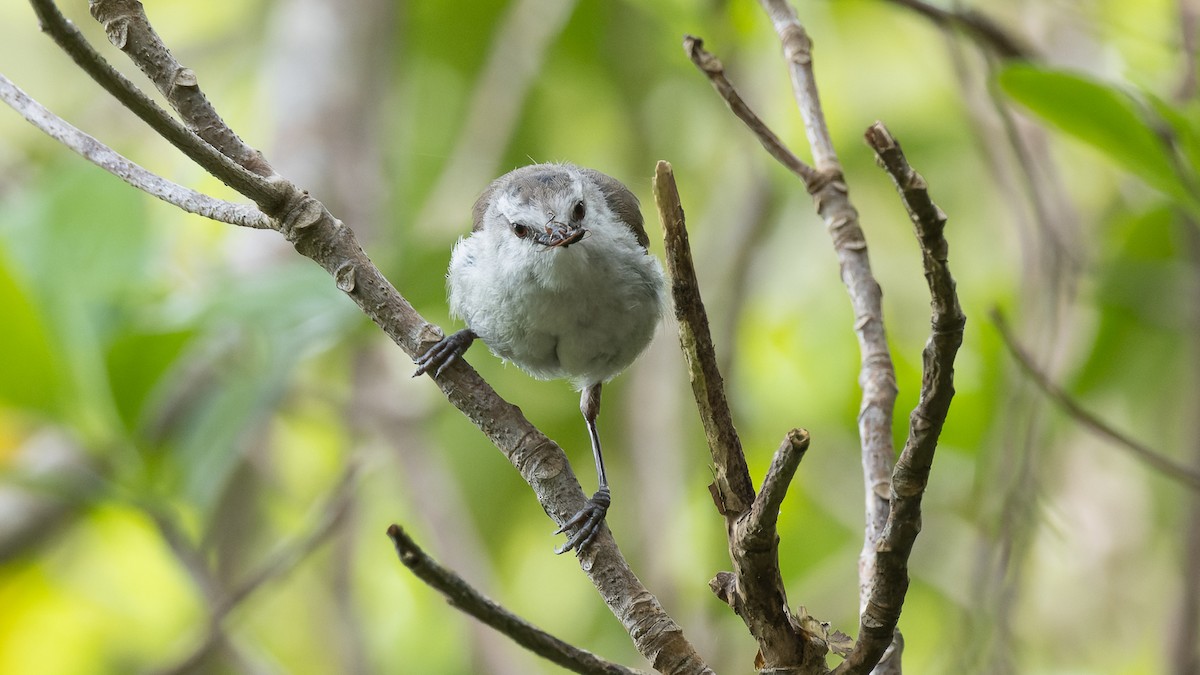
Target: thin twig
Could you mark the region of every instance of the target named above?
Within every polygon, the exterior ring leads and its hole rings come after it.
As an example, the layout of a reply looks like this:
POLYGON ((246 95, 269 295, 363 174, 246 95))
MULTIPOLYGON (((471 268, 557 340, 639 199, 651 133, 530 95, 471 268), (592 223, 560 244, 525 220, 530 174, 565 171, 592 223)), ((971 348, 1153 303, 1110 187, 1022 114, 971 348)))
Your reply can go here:
POLYGON ((54 114, 31 98, 0 73, 0 98, 37 128, 94 164, 140 190, 187 212, 222 222, 250 228, 268 229, 272 226, 267 216, 253 206, 227 202, 184 187, 158 176, 129 160, 91 136, 81 131, 54 114))
POLYGON ((1037 57, 1030 48, 988 16, 976 10, 969 8, 946 9, 932 5, 922 0, 886 0, 893 4, 908 8, 925 17, 940 28, 952 28, 960 30, 971 37, 975 42, 990 50, 1003 59, 1032 59, 1037 57))
MULTIPOLYGON (((1200 633, 1200 492, 1192 492, 1185 501, 1185 516, 1182 522, 1181 591, 1166 625, 1173 626, 1167 638, 1167 649, 1171 675, 1193 675, 1200 672, 1200 648, 1195 637, 1200 633)), ((1200 229, 1194 221, 1184 227, 1190 272, 1193 278, 1192 291, 1177 298, 1184 307, 1197 307, 1200 303, 1200 277, 1200 229)), ((1190 419, 1191 468, 1200 471, 1200 419, 1188 414, 1186 419, 1190 419)), ((1200 384, 1200 358, 1198 326, 1194 322, 1191 359, 1193 365, 1191 369, 1193 393, 1200 384)))
POLYGON ((359 463, 353 460, 346 467, 333 491, 315 511, 319 516, 316 523, 305 535, 285 543, 271 554, 240 582, 231 588, 223 588, 209 570, 202 553, 196 550, 171 519, 153 509, 148 509, 153 516, 161 532, 196 583, 203 591, 210 604, 209 629, 205 636, 190 653, 170 667, 160 671, 160 675, 171 675, 193 672, 213 650, 227 640, 224 625, 226 617, 256 591, 268 583, 285 577, 324 543, 335 530, 346 513, 353 498, 359 472, 359 463))
POLYGON ((923 377, 918 404, 911 414, 907 440, 893 471, 889 518, 877 544, 876 568, 866 608, 861 617, 859 636, 852 651, 834 672, 838 675, 867 673, 894 643, 895 631, 908 587, 908 559, 921 526, 921 504, 940 435, 954 393, 953 380, 954 361, 962 340, 966 320, 958 301, 955 284, 948 267, 948 245, 944 236, 945 216, 931 200, 924 179, 909 166, 899 145, 883 125, 877 122, 866 131, 867 142, 875 151, 880 164, 892 178, 913 223, 931 296, 931 334, 923 352, 923 377))
POLYGON ((178 62, 148 22, 141 2, 137 0, 89 0, 91 15, 101 23, 110 42, 119 49, 129 54, 141 54, 135 62, 180 115, 189 129, 217 150, 246 169, 261 176, 270 177, 274 171, 258 151, 244 143, 220 117, 198 86, 196 73, 178 62))
POLYGON ((578 673, 602 675, 636 675, 641 672, 605 660, 591 653, 574 646, 536 627, 485 596, 452 571, 442 566, 423 551, 400 526, 392 524, 387 531, 401 562, 420 579, 445 596, 452 605, 498 631, 526 649, 563 667, 578 673))
POLYGON ((802 429, 793 429, 787 435, 777 450, 765 477, 758 495, 745 522, 746 536, 764 543, 777 538, 776 525, 782 502, 795 473, 809 446, 810 438, 808 432, 802 429))
MULTIPOLYGON (((285 187, 272 182, 234 162, 178 122, 108 63, 87 42, 75 27, 61 13, 52 0, 30 0, 43 30, 74 60, 76 64, 119 101, 200 166, 235 190, 251 199, 270 215, 287 196, 285 187)), ((138 58, 149 57, 149 54, 139 54, 138 58)))
POLYGON ((788 603, 779 562, 779 536, 776 528, 779 509, 790 482, 809 444, 807 431, 793 429, 787 435, 776 452, 760 492, 751 508, 739 517, 729 535, 729 547, 733 570, 731 577, 720 574, 710 582, 710 588, 740 616, 758 642, 761 660, 765 668, 786 668, 795 672, 823 672, 830 637, 827 628, 808 615, 803 607, 797 607, 794 614, 788 603))
POLYGON ((770 155, 795 174, 808 186, 816 184, 818 176, 816 170, 804 162, 788 149, 778 137, 744 101, 725 75, 723 65, 719 59, 703 48, 703 39, 688 34, 684 39, 683 47, 693 64, 703 72, 734 114, 744 123, 770 155))
POLYGON ((1037 367, 1032 357, 1019 343, 1002 314, 997 310, 993 310, 991 318, 1005 345, 1022 369, 1045 395, 1058 405, 1074 420, 1093 433, 1111 441, 1166 477, 1195 490, 1200 490, 1200 472, 1169 458, 1162 453, 1116 429, 1086 409, 1061 387, 1053 382, 1047 374, 1037 367))
POLYGON ((1200 7, 1195 0, 1177 0, 1181 47, 1182 64, 1183 70, 1173 98, 1178 102, 1187 102, 1196 96, 1198 88, 1197 67, 1197 58, 1198 42, 1197 30, 1200 25, 1200 7))
POLYGON ((841 169, 821 105, 812 64, 812 42, 792 6, 785 0, 760 0, 760 4, 768 15, 780 40, 798 108, 802 117, 816 169, 824 173, 834 172, 840 175, 841 169))
POLYGON ((717 367, 709 326, 691 256, 680 198, 670 163, 659 160, 656 169, 654 193, 662 225, 675 314, 678 321, 681 347, 687 360, 690 379, 715 469, 716 496, 721 514, 731 519, 746 511, 754 501, 754 491, 743 451, 725 395, 723 379, 717 367))

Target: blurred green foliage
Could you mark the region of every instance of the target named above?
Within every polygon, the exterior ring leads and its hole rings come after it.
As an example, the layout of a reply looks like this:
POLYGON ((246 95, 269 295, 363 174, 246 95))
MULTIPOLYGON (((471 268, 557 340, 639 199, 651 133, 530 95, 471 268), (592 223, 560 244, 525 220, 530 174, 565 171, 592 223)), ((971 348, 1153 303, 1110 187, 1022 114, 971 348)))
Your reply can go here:
MULTIPOLYGON (((76 158, 11 113, 0 113, 0 673, 165 673, 197 654, 196 672, 558 673, 460 614, 397 565, 383 530, 400 521, 434 556, 531 621, 610 659, 645 666, 570 558, 553 557, 552 525, 506 460, 452 407, 316 268, 271 232, 244 231, 179 213, 76 158), (312 551, 302 544, 333 511, 339 525, 312 551), (350 465, 360 467, 346 495, 336 490, 350 465), (248 590, 231 608, 221 598, 248 590)), ((1053 376, 1109 421, 1183 462, 1197 445, 1200 125, 1171 3, 973 3, 1036 47, 1035 63, 996 64, 971 43, 883 0, 794 3, 813 38, 821 96, 881 283, 898 384, 896 447, 917 397, 929 306, 918 250, 890 183, 859 138, 874 119, 885 120, 949 217, 950 260, 970 323, 956 369, 957 392, 934 469, 903 619, 908 672, 1165 673, 1186 569, 1182 539, 1190 495, 1054 411, 1010 363, 986 313, 1001 305, 1053 376)), ((683 33, 702 35, 748 101, 802 157, 806 142, 773 31, 754 1, 581 0, 535 63, 529 87, 507 86, 520 112, 511 130, 495 124, 499 153, 458 149, 477 89, 512 3, 272 3, 238 3, 149 2, 150 19, 240 135, 332 204, 399 289, 426 317, 447 327, 443 271, 481 185, 449 172, 456 152, 489 177, 529 161, 571 160, 620 177, 642 198, 655 254, 661 254, 649 182, 657 158, 674 163, 738 424, 756 482, 788 428, 809 428, 814 442, 780 516, 782 565, 792 604, 855 633, 862 504, 857 434, 859 357, 851 313, 828 238, 802 187, 759 149, 681 52, 683 33)), ((709 593, 706 581, 728 565, 722 524, 705 489, 711 471, 670 324, 642 360, 608 388, 601 422, 616 500, 609 522, 634 568, 719 672, 749 672, 755 649, 739 619, 709 593)), ((42 36, 27 4, 0 6, 0 71, 58 113, 146 167, 182 184, 234 199, 109 99, 42 36)), ((586 488, 594 481, 576 397, 565 383, 537 383, 476 347, 468 358, 496 388, 568 451, 586 488)), ((133 71, 80 5, 63 9, 120 69, 133 71)))

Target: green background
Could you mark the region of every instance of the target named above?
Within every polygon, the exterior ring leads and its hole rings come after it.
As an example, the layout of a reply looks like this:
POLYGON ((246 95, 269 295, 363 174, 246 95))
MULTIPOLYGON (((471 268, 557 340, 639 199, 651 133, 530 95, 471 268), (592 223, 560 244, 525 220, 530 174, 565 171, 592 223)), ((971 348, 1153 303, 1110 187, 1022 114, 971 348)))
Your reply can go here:
MULTIPOLYGON (((278 234, 209 222, 148 198, 70 153, 6 109, 0 111, 0 673, 173 672, 209 638, 212 612, 228 610, 198 672, 560 673, 459 613, 398 565, 384 529, 398 521, 436 558, 530 621, 611 660, 647 668, 570 556, 553 556, 553 526, 508 462, 354 306, 319 268, 294 253, 278 234), (216 600, 266 569, 266 581, 229 609, 216 600), (334 497, 349 465, 358 467, 344 496, 334 497)), ((897 447, 920 384, 920 352, 928 333, 928 296, 910 223, 861 134, 877 118, 888 124, 949 218, 950 262, 969 323, 956 368, 956 393, 935 464, 902 620, 909 673, 1168 673, 1188 582, 1187 533, 1200 531, 1197 497, 1061 414, 1011 361, 988 314, 999 306, 1046 371, 1107 422, 1178 461, 1197 465, 1200 320, 1200 116, 1187 80, 1179 6, 1169 2, 974 3, 1035 51, 1030 64, 1006 64, 973 43, 887 1, 795 2, 813 41, 820 95, 879 278, 898 384, 897 447)), ((509 2, 252 2, 148 2, 150 20, 236 131, 355 229, 372 259, 425 317, 449 328, 443 278, 452 243, 468 230, 471 203, 490 178, 529 161, 570 160, 617 176, 640 196, 656 256, 663 250, 649 182, 659 158, 674 165, 736 421, 756 483, 788 428, 808 428, 813 442, 780 515, 781 557, 790 603, 855 634, 863 501, 856 424, 860 393, 852 315, 829 239, 801 184, 759 149, 679 48, 685 32, 703 37, 751 105, 802 158, 809 154, 776 37, 756 2, 579 1, 568 13, 544 2, 505 38, 509 2), (496 43, 510 50, 502 68, 484 71, 496 43)), ((633 567, 718 672, 751 672, 756 647, 739 620, 706 587, 728 565, 723 527, 706 489, 712 472, 671 321, 644 357, 606 389, 601 425, 615 501, 608 521, 633 567)), ((0 5, 0 70, 39 101, 148 169, 204 192, 235 199, 104 94, 40 33, 29 6, 0 5)), ((595 483, 576 396, 564 382, 536 382, 476 346, 469 362, 566 450, 588 492, 595 483)), ((63 8, 109 59, 144 83, 77 1, 63 8)))

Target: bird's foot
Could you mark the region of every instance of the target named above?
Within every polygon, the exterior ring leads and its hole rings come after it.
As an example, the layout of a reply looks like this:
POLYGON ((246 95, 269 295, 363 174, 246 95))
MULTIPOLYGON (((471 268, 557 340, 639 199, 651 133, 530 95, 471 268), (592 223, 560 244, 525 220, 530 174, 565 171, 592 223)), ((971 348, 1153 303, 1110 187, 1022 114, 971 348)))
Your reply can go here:
POLYGON ((418 367, 413 377, 419 376, 432 371, 435 378, 439 377, 444 370, 460 357, 470 346, 477 336, 471 329, 463 329, 445 337, 435 344, 414 362, 418 367))
POLYGON ((607 511, 611 503, 611 494, 607 486, 600 488, 587 502, 584 507, 558 529, 554 534, 560 534, 574 527, 579 527, 561 547, 555 549, 555 554, 561 554, 574 549, 577 556, 593 541, 605 519, 607 511))

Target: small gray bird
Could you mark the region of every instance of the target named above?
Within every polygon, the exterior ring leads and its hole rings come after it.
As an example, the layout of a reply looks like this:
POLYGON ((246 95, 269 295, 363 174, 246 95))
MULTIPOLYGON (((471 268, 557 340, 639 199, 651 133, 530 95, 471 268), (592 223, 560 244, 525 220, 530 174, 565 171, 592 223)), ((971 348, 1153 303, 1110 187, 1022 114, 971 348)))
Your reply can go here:
POLYGON ((436 378, 479 337, 495 355, 539 379, 568 379, 581 393, 580 408, 588 428, 598 476, 598 492, 554 534, 577 528, 556 552, 581 551, 594 539, 611 503, 596 424, 602 385, 627 368, 650 343, 665 309, 664 277, 658 260, 647 252, 648 239, 636 197, 620 182, 597 171, 568 164, 535 164, 514 170, 492 182, 473 205, 473 233, 456 243, 447 275, 450 313, 464 320, 468 327, 444 338, 418 359, 415 376, 431 371, 436 378))

